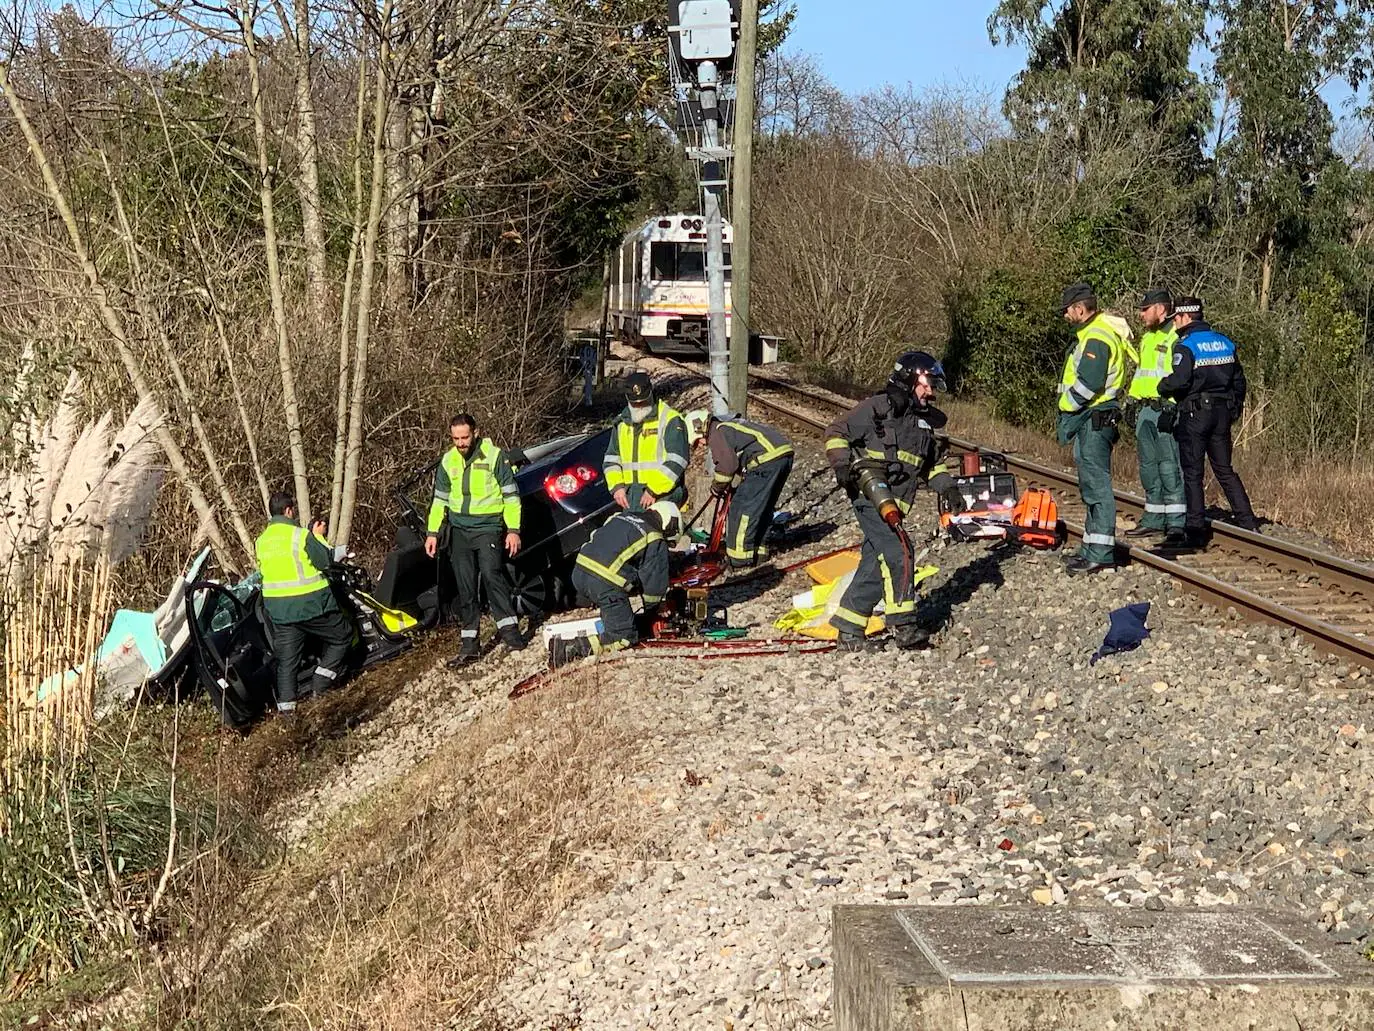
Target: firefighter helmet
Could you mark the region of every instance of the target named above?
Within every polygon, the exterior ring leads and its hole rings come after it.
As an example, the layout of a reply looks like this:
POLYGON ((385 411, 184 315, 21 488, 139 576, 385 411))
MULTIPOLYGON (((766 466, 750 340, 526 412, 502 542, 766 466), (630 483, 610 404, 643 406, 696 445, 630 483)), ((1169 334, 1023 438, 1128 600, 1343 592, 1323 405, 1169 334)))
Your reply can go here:
POLYGON ((706 437, 709 430, 710 418, 710 412, 705 409, 698 409, 686 413, 684 417, 686 425, 689 447, 694 445, 700 440, 706 437))
POLYGON ((682 532, 682 516, 678 505, 670 501, 660 500, 651 505, 647 511, 655 515, 659 524, 664 537, 670 541, 675 540, 682 532))
POLYGON ((889 381, 912 391, 918 382, 923 383, 936 390, 946 390, 945 372, 940 361, 924 351, 910 351, 903 354, 896 359, 889 381))

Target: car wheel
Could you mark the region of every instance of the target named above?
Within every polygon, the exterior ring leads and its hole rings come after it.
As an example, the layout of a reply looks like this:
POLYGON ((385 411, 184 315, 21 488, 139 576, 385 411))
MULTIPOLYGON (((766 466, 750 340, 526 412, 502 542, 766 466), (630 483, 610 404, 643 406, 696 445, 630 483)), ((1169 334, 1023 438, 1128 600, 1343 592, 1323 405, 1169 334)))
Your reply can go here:
POLYGON ((512 597, 517 615, 533 617, 539 617, 551 610, 555 601, 549 575, 546 571, 531 571, 516 567, 510 569, 512 584, 512 597))

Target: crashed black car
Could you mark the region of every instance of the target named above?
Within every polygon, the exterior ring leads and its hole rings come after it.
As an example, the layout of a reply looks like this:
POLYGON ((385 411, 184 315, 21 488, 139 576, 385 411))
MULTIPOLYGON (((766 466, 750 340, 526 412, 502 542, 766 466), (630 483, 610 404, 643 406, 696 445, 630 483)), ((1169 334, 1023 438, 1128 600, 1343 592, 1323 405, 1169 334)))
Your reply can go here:
MULTIPOLYGON (((507 449, 522 501, 521 552, 509 563, 518 613, 535 617, 573 605, 575 597, 570 578, 576 555, 594 533, 617 509, 605 482, 603 462, 612 431, 607 430, 569 435, 526 448, 507 449)), ((394 546, 385 561, 375 594, 382 604, 408 613, 428 626, 449 617, 456 591, 443 533, 437 560, 425 555, 426 520, 438 458, 413 474, 393 492, 401 513, 394 546)))

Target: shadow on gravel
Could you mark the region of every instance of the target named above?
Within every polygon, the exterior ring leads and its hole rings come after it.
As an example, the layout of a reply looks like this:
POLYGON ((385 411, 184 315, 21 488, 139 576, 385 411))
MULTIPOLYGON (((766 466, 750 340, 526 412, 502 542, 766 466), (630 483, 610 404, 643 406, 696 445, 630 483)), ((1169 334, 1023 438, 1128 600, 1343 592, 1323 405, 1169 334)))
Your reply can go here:
POLYGON ((954 609, 970 599, 980 587, 990 583, 995 589, 1005 583, 1001 566, 1017 554, 1017 547, 1006 545, 994 546, 983 555, 954 572, 947 581, 928 593, 918 605, 922 625, 932 632, 943 629, 951 623, 954 609))
POLYGON ((838 528, 838 524, 831 520, 825 520, 804 525, 780 535, 775 533, 769 539, 770 555, 774 558, 819 541, 829 536, 838 528))
POLYGON ((784 578, 784 574, 776 568, 769 566, 745 573, 733 574, 741 578, 736 582, 727 581, 712 590, 712 598, 727 606, 747 604, 779 585, 784 578))

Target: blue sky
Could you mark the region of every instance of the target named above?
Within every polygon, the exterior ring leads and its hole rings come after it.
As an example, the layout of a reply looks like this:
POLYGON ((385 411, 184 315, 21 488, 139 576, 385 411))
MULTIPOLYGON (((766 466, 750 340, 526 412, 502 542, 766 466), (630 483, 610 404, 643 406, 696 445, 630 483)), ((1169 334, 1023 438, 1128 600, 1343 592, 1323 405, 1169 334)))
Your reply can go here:
POLYGON ((922 86, 942 83, 980 86, 1000 94, 1012 76, 1023 66, 1025 55, 1021 47, 993 46, 988 39, 985 23, 995 4, 978 0, 797 0, 797 14, 789 45, 818 59, 825 74, 845 92, 860 92, 889 83, 922 86))

